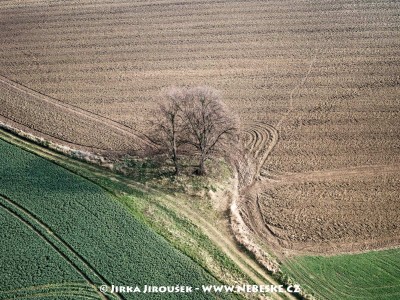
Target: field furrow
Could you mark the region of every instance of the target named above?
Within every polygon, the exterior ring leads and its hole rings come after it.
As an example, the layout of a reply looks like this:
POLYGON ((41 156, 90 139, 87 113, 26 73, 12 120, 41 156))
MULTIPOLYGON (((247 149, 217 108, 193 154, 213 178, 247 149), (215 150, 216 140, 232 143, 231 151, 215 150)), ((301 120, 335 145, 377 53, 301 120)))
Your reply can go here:
POLYGON ((3 76, 0 76, 0 88, 4 94, 8 94, 14 96, 11 98, 2 98, 4 105, 0 111, 0 113, 4 118, 13 120, 14 122, 24 126, 68 144, 76 144, 91 148, 97 151, 110 151, 121 150, 111 144, 107 145, 98 140, 94 142, 97 135, 104 129, 103 133, 108 136, 119 142, 126 140, 125 150, 142 149, 146 145, 150 146, 151 142, 147 138, 142 135, 135 133, 133 129, 112 120, 71 105, 67 104, 24 86, 3 76), (54 131, 60 128, 67 119, 71 123, 68 125, 74 129, 69 131, 72 135, 68 135, 68 131, 60 132, 54 131), (39 107, 47 107, 40 113, 46 115, 46 119, 34 112, 39 107), (29 116, 29 121, 25 119, 24 123, 19 123, 23 120, 22 116, 29 116), (17 99, 19 105, 14 105, 11 101, 17 99), (83 136, 77 137, 77 132, 83 133, 83 136), (104 145, 104 148, 98 148, 96 144, 104 145), (85 144, 77 144, 80 140, 85 141, 85 144), (72 127, 74 122, 77 127, 72 127), (126 146, 129 142, 129 148, 126 146))
MULTIPOLYGON (((153 117, 160 91, 166 87, 208 85, 220 91, 226 104, 242 122, 242 137, 244 152, 237 155, 238 194, 233 200, 253 238, 280 258, 301 253, 338 253, 387 248, 399 245, 399 228, 400 120, 400 1, 320 0, 311 1, 293 0, 250 1, 244 0, 138 0, 105 0, 53 1, 35 0, 21 1, 3 0, 0 5, 0 121, 70 148, 115 155, 144 153, 152 145, 148 138, 149 118, 153 117)), ((355 299, 348 278, 367 275, 344 257, 334 260, 313 257, 290 261, 292 273, 315 290, 320 280, 327 283, 315 293, 319 297, 355 299), (330 272, 343 273, 343 279, 329 281, 330 272), (342 266, 348 263, 352 270, 331 267, 334 262, 342 266), (303 271, 318 274, 315 278, 302 276, 303 271), (337 286, 345 285, 338 293, 337 286)), ((179 211, 208 234, 210 239, 254 281, 271 280, 238 249, 233 239, 222 235, 198 213, 181 206, 178 199, 170 199, 168 209, 179 211)), ((381 284, 384 296, 394 300, 397 293, 381 284)), ((375 271, 399 273, 377 262, 375 271)), ((367 299, 372 293, 356 290, 367 299)), ((398 283, 385 277, 392 287, 398 283)))

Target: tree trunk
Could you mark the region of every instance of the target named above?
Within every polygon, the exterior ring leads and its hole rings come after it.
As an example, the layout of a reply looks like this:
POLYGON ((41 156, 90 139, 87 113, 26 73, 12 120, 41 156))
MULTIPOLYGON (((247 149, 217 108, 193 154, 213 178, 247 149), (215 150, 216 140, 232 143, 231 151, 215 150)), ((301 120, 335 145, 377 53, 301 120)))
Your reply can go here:
POLYGON ((174 166, 175 170, 174 174, 175 176, 180 174, 180 170, 179 165, 177 159, 175 159, 174 162, 174 166))
POLYGON ((201 157, 200 160, 199 166, 197 171, 196 173, 201 176, 206 174, 205 165, 205 157, 201 157))
POLYGON ((172 146, 173 153, 173 157, 172 157, 174 165, 175 171, 174 175, 179 175, 180 171, 179 167, 177 151, 176 138, 175 132, 174 131, 173 142, 173 148, 172 146))
POLYGON ((174 148, 173 151, 173 161, 175 170, 174 175, 179 175, 180 171, 178 160, 176 148, 174 148))

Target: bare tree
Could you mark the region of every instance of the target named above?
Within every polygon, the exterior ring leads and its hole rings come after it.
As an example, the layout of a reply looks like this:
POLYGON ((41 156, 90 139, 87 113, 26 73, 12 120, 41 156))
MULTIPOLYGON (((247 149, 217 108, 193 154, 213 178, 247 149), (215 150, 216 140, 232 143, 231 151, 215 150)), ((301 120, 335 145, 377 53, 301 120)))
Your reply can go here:
POLYGON ((183 139, 182 135, 183 133, 183 124, 181 116, 181 106, 184 96, 181 89, 173 87, 165 91, 162 96, 162 100, 156 112, 155 120, 152 121, 153 129, 153 133, 152 135, 155 143, 160 147, 163 152, 167 152, 173 162, 176 176, 180 173, 178 148, 182 143, 183 139))
POLYGON ((238 123, 236 119, 223 103, 217 91, 209 87, 204 86, 202 87, 189 88, 183 90, 183 100, 181 104, 182 115, 185 135, 185 143, 191 145, 196 151, 199 157, 199 162, 197 174, 202 175, 206 173, 205 166, 205 162, 213 154, 217 152, 222 152, 226 150, 226 146, 238 139, 238 123))
POLYGON ((163 93, 162 100, 152 122, 153 126, 153 141, 158 144, 161 151, 168 154, 174 164, 175 174, 180 174, 180 169, 179 158, 183 153, 191 155, 195 154, 199 160, 197 174, 202 175, 206 174, 205 163, 214 153, 224 153, 228 145, 238 141, 238 123, 236 119, 223 103, 217 91, 209 87, 197 87, 193 88, 181 87, 173 87, 163 93))

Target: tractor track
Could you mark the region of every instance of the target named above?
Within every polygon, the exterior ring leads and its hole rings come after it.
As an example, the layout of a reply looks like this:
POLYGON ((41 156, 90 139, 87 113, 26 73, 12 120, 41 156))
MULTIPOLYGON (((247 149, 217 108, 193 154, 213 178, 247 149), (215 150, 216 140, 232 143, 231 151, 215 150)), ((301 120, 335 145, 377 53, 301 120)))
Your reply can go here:
MULTIPOLYGON (((306 73, 297 85, 290 91, 287 111, 280 119, 275 126, 257 122, 249 123, 244 131, 251 138, 247 138, 248 142, 243 145, 252 154, 253 161, 256 165, 255 172, 252 177, 253 179, 249 184, 238 188, 240 193, 236 203, 245 226, 249 227, 253 232, 262 237, 270 244, 276 245, 276 241, 272 232, 265 224, 260 208, 258 200, 259 199, 258 192, 268 184, 261 175, 261 171, 269 156, 279 139, 279 129, 290 113, 294 108, 294 95, 305 83, 316 61, 316 56, 314 56, 309 65, 306 73), (263 152, 260 148, 264 148, 263 152), (262 152, 261 156, 258 154, 262 152)), ((240 169, 236 172, 241 173, 240 169)))
POLYGON ((89 299, 100 299, 93 287, 86 284, 76 283, 64 284, 48 284, 37 286, 32 286, 24 288, 17 289, 5 291, 0 292, 0 300, 23 299, 34 299, 38 297, 63 296, 73 296, 78 298, 89 299))
POLYGON ((99 123, 112 129, 126 136, 139 140, 142 144, 150 147, 154 147, 154 143, 150 141, 148 137, 145 135, 136 131, 132 128, 123 124, 106 117, 81 108, 77 106, 65 103, 59 100, 44 94, 38 91, 28 87, 18 82, 12 80, 0 74, 0 84, 10 87, 14 90, 19 92, 25 94, 29 95, 36 99, 54 106, 59 109, 61 109, 68 112, 88 119, 95 122, 99 123))
POLYGON ((98 290, 95 282, 90 277, 95 277, 99 282, 110 285, 108 281, 100 274, 78 253, 69 245, 56 234, 45 224, 27 210, 14 201, 4 195, 0 194, 0 206, 10 214, 23 223, 54 249, 71 267, 75 269, 96 292, 99 295, 100 299, 111 300, 115 297, 121 300, 125 298, 116 293, 112 296, 103 294, 98 290), (76 262, 77 261, 84 266, 87 270, 83 272, 76 262), (67 251, 63 250, 64 247, 67 251), (91 273, 90 275, 86 273, 91 273))
POLYGON ((335 181, 358 178, 367 178, 400 173, 400 165, 368 165, 327 170, 322 170, 298 173, 292 173, 288 172, 276 174, 272 174, 263 168, 271 152, 279 139, 279 134, 278 130, 294 108, 294 97, 298 91, 304 84, 309 76, 316 61, 316 55, 310 63, 307 71, 305 75, 301 80, 290 92, 287 111, 281 118, 274 127, 270 125, 256 122, 247 124, 244 130, 244 147, 252 158, 257 167, 256 172, 251 183, 240 188, 240 196, 238 200, 238 207, 243 220, 245 224, 256 236, 261 237, 264 242, 273 249, 279 250, 274 253, 283 259, 282 252, 288 246, 286 241, 280 240, 269 227, 268 223, 262 213, 260 202, 260 197, 263 192, 278 186, 300 183, 312 182, 335 181), (265 147, 264 154, 259 148, 265 147), (268 140, 267 136, 273 137, 268 140))

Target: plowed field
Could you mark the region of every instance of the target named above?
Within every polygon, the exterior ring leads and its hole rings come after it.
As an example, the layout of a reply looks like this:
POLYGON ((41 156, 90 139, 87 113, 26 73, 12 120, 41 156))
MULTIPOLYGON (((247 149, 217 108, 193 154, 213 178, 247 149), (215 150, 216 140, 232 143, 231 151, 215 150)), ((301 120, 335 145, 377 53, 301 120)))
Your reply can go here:
MULTIPOLYGON (((371 194, 364 198, 364 176, 345 177, 339 187, 328 178, 327 184, 311 192, 300 177, 319 172, 371 166, 384 169, 400 164, 400 99, 399 94, 400 4, 395 1, 291 1, 212 1, 208 0, 190 1, 105 1, 15 1, 7 0, 0 3, 0 76, 0 120, 59 141, 94 150, 138 151, 147 145, 146 123, 160 90, 165 86, 206 84, 222 91, 226 102, 243 119, 245 143, 257 168, 245 176, 257 179, 260 173, 270 179, 257 185, 256 193, 270 194, 270 181, 300 178, 300 183, 277 190, 276 199, 284 199, 305 209, 307 202, 299 201, 299 191, 305 191, 311 202, 321 203, 319 194, 347 191, 348 187, 357 190, 348 201, 373 201, 371 194)), ((261 201, 259 208, 250 192, 242 201, 242 210, 250 225, 268 223, 272 217, 268 201, 261 201)), ((392 177, 387 180, 371 179, 384 190, 391 189, 392 177)), ((304 211, 304 215, 313 216, 315 211, 304 211)), ((282 236, 290 237, 289 231, 282 236)))
MULTIPOLYGON (((0 50, 0 74, 55 99, 127 125, 138 131, 145 131, 147 118, 161 88, 175 84, 207 84, 223 91, 225 100, 243 119, 264 122, 280 128, 280 141, 270 159, 267 169, 279 171, 306 171, 353 165, 399 163, 398 106, 399 44, 399 3, 392 1, 274 1, 105 1, 35 1, 2 1, 0 19, 2 46, 0 50), (284 115, 284 122, 279 122, 284 115)), ((18 114, 15 106, 31 111, 39 106, 26 98, 32 97, 2 85, 0 115, 37 130, 78 144, 96 147, 122 149, 139 147, 140 142, 121 133, 121 141, 116 141, 120 132, 111 126, 92 125, 92 119, 86 127, 77 121, 82 115, 73 117, 50 106, 46 115, 18 114), (52 128, 43 123, 48 120, 52 128), (51 111, 59 116, 56 120, 51 111)))

